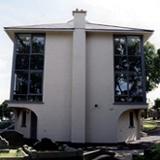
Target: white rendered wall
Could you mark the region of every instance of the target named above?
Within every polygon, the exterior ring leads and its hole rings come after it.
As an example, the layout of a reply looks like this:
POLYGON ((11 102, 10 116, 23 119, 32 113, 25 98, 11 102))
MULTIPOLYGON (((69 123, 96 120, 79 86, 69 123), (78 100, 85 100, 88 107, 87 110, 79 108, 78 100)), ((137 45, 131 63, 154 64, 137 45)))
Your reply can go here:
POLYGON ((30 123, 31 117, 31 112, 29 111, 26 112, 26 126, 24 126, 26 127, 22 126, 22 116, 23 110, 21 111, 20 112, 19 116, 16 115, 16 119, 15 130, 16 130, 23 135, 25 136, 23 137, 30 138, 30 129, 31 121, 30 123))
POLYGON ((73 43, 72 62, 72 100, 71 119, 71 142, 84 143, 85 143, 86 135, 86 40, 85 23, 85 13, 74 13, 74 26, 75 28, 73 32, 73 43))
MULTIPOLYGON (((118 129, 120 115, 129 109, 135 109, 146 108, 146 105, 114 105, 114 80, 113 59, 114 55, 113 50, 113 35, 110 33, 99 33, 87 32, 86 47, 86 60, 84 54, 81 58, 86 62, 86 71, 84 79, 86 75, 86 89, 84 92, 85 81, 83 82, 79 81, 76 87, 85 94, 78 99, 78 94, 75 89, 74 95, 72 98, 73 92, 73 83, 74 77, 72 80, 73 68, 73 33, 69 32, 46 32, 45 57, 44 71, 43 100, 44 103, 40 104, 32 104, 10 103, 9 106, 14 107, 27 108, 33 111, 38 116, 37 133, 37 137, 40 139, 44 137, 47 137, 57 141, 88 142, 112 143, 128 137, 130 133, 128 128, 122 128, 122 132, 126 133, 123 138, 119 138, 119 127, 118 129), (73 104, 77 104, 76 108, 73 109, 73 104), (95 104, 97 104, 98 108, 94 108, 95 104), (76 99, 72 100, 75 95, 76 99), (85 97, 86 99, 86 107, 85 104, 85 97), (86 113, 84 112, 86 108, 86 113), (86 90, 86 96, 85 95, 86 90)), ((84 75, 85 64, 82 60, 80 65, 82 70, 78 71, 84 74, 77 73, 82 79, 84 78, 79 75, 84 75)), ((122 124, 128 127, 128 123, 127 119, 122 117, 122 124)), ((22 131, 21 127, 16 130, 22 132, 27 136, 28 132, 22 131)), ((80 53, 80 44, 77 48, 79 49, 78 53, 80 53)), ((77 63, 79 59, 77 56, 77 63)))
POLYGON ((126 111, 128 112, 124 112, 120 117, 118 123, 118 142, 131 141, 136 140, 137 138, 138 121, 136 116, 134 112, 133 111, 134 115, 133 113, 134 123, 134 127, 130 127, 129 120, 130 122, 129 117, 129 115, 130 111, 126 111))
POLYGON ((116 134, 115 129, 116 131, 116 120, 114 119, 115 115, 111 108, 112 107, 113 99, 113 86, 114 88, 113 81, 114 83, 113 77, 114 79, 113 72, 113 41, 112 34, 102 33, 88 33, 87 36, 87 89, 87 142, 114 142, 115 140, 116 134), (99 105, 96 109, 95 104, 99 105))
POLYGON ((87 33, 87 40, 86 67, 87 68, 86 73, 87 80, 86 87, 86 92, 87 102, 86 109, 87 107, 86 132, 86 142, 95 142, 102 143, 111 142, 111 143, 120 141, 121 140, 125 141, 131 134, 131 131, 135 131, 132 135, 137 135, 137 128, 131 130, 128 126, 129 120, 122 113, 130 109, 136 109, 145 108, 147 105, 118 105, 114 104, 114 67, 113 60, 114 56, 113 47, 113 35, 108 33, 87 33), (121 128, 121 132, 117 130, 119 130, 119 119, 120 115, 123 126, 121 128), (99 107, 95 107, 96 104, 99 107), (123 137, 122 135, 121 133, 123 133, 123 137))
MULTIPOLYGON (((37 138, 40 139, 46 137, 50 138, 57 141, 70 141, 71 137, 70 138, 71 132, 71 94, 72 86, 71 88, 72 78, 72 68, 71 70, 72 64, 72 33, 60 32, 46 33, 45 52, 44 72, 43 85, 43 103, 38 104, 22 103, 17 103, 19 104, 13 103, 9 104, 9 106, 19 108, 17 107, 23 108, 27 108, 31 110, 36 114, 38 119, 37 126, 37 138)), ((21 128, 15 128, 20 132, 24 133, 21 128)))
POLYGON ((42 115, 38 115, 39 119, 39 129, 38 133, 39 137, 48 137, 56 140, 63 141, 70 141, 70 131, 71 125, 70 127, 71 107, 71 67, 72 63, 71 59, 72 55, 72 33, 60 33, 62 32, 57 33, 53 32, 55 33, 50 33, 46 34, 45 58, 44 73, 44 102, 43 111, 42 111, 38 113, 42 115))

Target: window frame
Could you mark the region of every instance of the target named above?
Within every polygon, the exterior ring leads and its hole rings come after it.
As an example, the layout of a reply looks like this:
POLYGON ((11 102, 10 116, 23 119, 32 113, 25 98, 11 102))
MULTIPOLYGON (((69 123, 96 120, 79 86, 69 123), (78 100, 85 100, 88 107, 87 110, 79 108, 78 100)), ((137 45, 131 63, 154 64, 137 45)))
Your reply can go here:
POLYGON ((16 32, 14 35, 14 47, 13 51, 12 66, 11 84, 10 95, 10 100, 17 103, 43 103, 43 89, 44 77, 44 73, 45 57, 45 48, 46 40, 46 36, 45 32, 39 33, 22 32, 16 32), (29 62, 28 66, 29 65, 28 69, 16 69, 16 59, 17 55, 27 55, 26 53, 22 54, 18 54, 16 51, 17 39, 17 35, 19 35, 20 34, 26 34, 30 35, 30 51, 28 55, 29 55, 29 62), (27 94, 16 94, 18 95, 27 96, 27 100, 14 100, 14 82, 15 84, 14 80, 14 76, 16 71, 26 71, 28 74, 28 84, 27 82, 28 89, 27 94), (30 74, 33 72, 41 72, 42 74, 42 93, 40 94, 30 94, 29 90, 30 86, 29 84, 30 82, 29 83, 30 78, 30 74), (43 36, 44 38, 44 52, 39 54, 33 54, 32 51, 32 40, 33 36, 43 36), (31 69, 30 64, 32 54, 33 55, 43 55, 43 69, 36 69, 38 70, 31 69), (32 95, 42 96, 42 100, 40 101, 29 101, 29 96, 34 96, 32 95))
MULTIPOLYGON (((146 80, 144 57, 144 48, 143 43, 144 45, 143 35, 135 34, 113 34, 113 71, 114 79, 113 77, 114 84, 113 82, 114 87, 113 85, 114 92, 113 90, 114 96, 114 100, 113 104, 116 105, 146 105, 146 80), (122 72, 124 71, 118 71, 118 73, 115 69, 115 57, 119 55, 115 55, 115 38, 117 38, 120 37, 125 38, 126 42, 125 46, 127 54, 126 55, 122 55, 121 57, 125 56, 127 57, 127 61, 128 63, 128 58, 131 56, 128 56, 127 43, 127 38, 130 37, 139 37, 140 39, 140 46, 141 54, 139 55, 132 55, 136 57, 137 56, 141 57, 141 66, 142 74, 141 72, 142 80, 142 95, 143 101, 141 102, 117 102, 116 99, 115 90, 116 92, 116 84, 115 86, 116 79, 116 75, 117 73, 121 74, 122 73, 126 73, 129 78, 129 76, 128 76, 131 72, 132 74, 132 70, 130 73, 129 68, 129 66, 127 70, 128 71, 122 72)), ((129 90, 127 90, 127 95, 129 98, 129 90)), ((128 77, 127 79, 127 85, 129 84, 128 81, 129 83, 129 79, 128 77)), ((134 71, 133 74, 135 73, 134 71)))

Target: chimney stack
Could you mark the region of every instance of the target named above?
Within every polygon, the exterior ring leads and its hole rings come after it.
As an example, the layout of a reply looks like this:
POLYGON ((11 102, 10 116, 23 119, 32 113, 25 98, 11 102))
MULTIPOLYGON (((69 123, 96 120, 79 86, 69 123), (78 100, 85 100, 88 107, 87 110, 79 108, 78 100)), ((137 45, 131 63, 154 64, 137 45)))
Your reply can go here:
POLYGON ((73 13, 74 18, 73 23, 74 21, 73 41, 72 63, 72 111, 71 120, 72 124, 71 131, 71 141, 77 143, 85 143, 86 137, 86 40, 85 21, 86 11, 76 9, 73 13))
POLYGON ((81 9, 81 10, 76 9, 76 11, 75 9, 72 13, 74 17, 74 27, 76 28, 80 28, 78 29, 82 28, 85 28, 85 17, 87 12, 81 9))

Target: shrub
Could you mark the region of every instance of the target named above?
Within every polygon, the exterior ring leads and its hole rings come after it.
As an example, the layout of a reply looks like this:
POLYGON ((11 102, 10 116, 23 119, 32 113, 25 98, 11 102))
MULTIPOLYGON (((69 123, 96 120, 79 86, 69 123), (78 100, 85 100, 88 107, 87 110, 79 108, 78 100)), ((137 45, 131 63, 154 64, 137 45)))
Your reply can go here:
POLYGON ((150 149, 146 149, 144 152, 144 156, 136 156, 135 155, 134 160, 160 160, 160 144, 157 144, 153 145, 150 149))
POLYGON ((33 146, 33 148, 40 151, 51 150, 58 150, 58 145, 57 144, 52 142, 53 141, 47 138, 44 138, 40 141, 36 142, 33 146))

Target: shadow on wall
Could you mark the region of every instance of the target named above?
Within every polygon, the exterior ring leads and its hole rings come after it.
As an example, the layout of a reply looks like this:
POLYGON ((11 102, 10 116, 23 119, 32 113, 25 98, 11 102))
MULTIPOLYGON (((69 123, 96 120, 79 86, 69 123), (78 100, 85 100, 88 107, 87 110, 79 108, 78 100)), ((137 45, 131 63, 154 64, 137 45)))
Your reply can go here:
POLYGON ((138 131, 138 123, 139 123, 137 114, 135 110, 128 110, 124 112, 120 115, 120 116, 118 120, 118 125, 117 132, 118 132, 117 134, 118 142, 124 142, 133 141, 137 139, 138 131))

